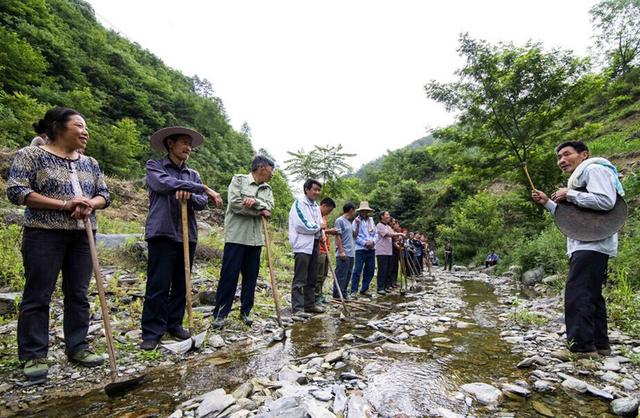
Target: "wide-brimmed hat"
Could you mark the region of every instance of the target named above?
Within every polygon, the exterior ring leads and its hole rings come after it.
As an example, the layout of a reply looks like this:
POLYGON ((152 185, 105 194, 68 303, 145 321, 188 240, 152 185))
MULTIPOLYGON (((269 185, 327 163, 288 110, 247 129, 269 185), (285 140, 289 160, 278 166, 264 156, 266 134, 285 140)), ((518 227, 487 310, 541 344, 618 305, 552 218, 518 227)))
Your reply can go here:
POLYGON ((369 203, 366 201, 361 201, 360 204, 359 208, 355 211, 357 212, 364 211, 374 212, 374 209, 373 209, 369 207, 369 203))
POLYGON ((176 135, 184 135, 189 136, 192 140, 192 147, 197 147, 201 145, 204 141, 204 136, 195 130, 183 127, 166 127, 168 128, 163 128, 155 132, 150 138, 150 143, 153 149, 162 151, 166 151, 164 144, 164 140, 169 136, 176 135))

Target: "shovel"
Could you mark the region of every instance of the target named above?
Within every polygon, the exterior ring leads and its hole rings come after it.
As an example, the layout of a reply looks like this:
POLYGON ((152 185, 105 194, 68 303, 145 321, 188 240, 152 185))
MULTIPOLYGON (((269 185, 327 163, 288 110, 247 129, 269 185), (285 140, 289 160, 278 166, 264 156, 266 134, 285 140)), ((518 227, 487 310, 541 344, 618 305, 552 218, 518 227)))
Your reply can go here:
POLYGON ((84 224, 89 244, 93 267, 99 298, 108 350, 111 373, 111 382, 104 389, 107 396, 112 397, 126 392, 132 389, 139 384, 144 379, 144 375, 125 380, 117 381, 117 372, 116 359, 113 342, 109 311, 107 306, 101 271, 100 270, 99 262, 91 223, 89 219, 84 219, 84 224))
POLYGON ((181 216, 182 224, 183 246, 184 271, 185 281, 186 304, 188 319, 188 329, 190 334, 190 338, 186 340, 169 344, 163 344, 163 347, 172 352, 178 354, 184 354, 192 350, 200 348, 206 337, 206 331, 199 334, 194 337, 194 332, 192 306, 192 294, 191 273, 190 260, 189 237, 188 223, 187 200, 181 200, 181 216))
POLYGON ((261 219, 263 231, 265 239, 265 247, 267 255, 271 284, 272 293, 276 310, 277 321, 281 329, 283 326, 280 309, 279 298, 277 291, 275 277, 271 255, 270 246, 270 242, 267 223, 266 217, 262 216, 261 219))
POLYGON ((338 291, 338 292, 343 309, 344 310, 346 314, 350 316, 350 314, 346 306, 342 291, 335 272, 330 260, 330 256, 328 253, 327 257, 327 261, 329 269, 334 279, 334 283, 338 291))

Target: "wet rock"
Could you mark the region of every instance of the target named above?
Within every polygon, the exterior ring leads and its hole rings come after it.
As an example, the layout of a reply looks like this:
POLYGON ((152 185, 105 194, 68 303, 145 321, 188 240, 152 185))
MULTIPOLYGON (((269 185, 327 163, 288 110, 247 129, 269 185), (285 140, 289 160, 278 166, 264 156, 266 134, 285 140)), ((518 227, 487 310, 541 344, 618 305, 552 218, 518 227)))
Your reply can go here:
POLYGON ((182 410, 179 409, 175 411, 170 415, 169 414, 168 418, 182 418, 184 415, 182 410))
POLYGON ((284 367, 278 374, 278 380, 285 382, 293 382, 301 384, 305 384, 307 382, 307 378, 305 374, 293 370, 289 367, 284 367))
POLYGON ((548 364, 548 360, 547 360, 543 358, 538 355, 536 355, 526 358, 519 363, 518 363, 516 367, 519 368, 527 368, 532 366, 536 364, 540 365, 544 365, 548 364))
POLYGON ((436 343, 446 343, 451 342, 451 339, 444 337, 437 337, 431 339, 431 342, 436 343))
POLYGON ((249 398, 254 389, 254 387, 252 383, 248 382, 241 384, 231 395, 237 400, 238 399, 245 398, 249 398))
POLYGON ((540 414, 547 417, 554 417, 555 415, 546 405, 539 401, 535 400, 531 403, 533 407, 533 408, 540 414))
POLYGON ((331 352, 324 356, 324 361, 328 363, 334 363, 342 359, 344 354, 343 350, 337 350, 332 352, 331 352))
POLYGON ((332 386, 332 391, 334 395, 334 400, 332 409, 334 413, 339 415, 342 414, 346 407, 347 403, 347 398, 345 390, 343 386, 337 384, 332 386))
POLYGON ((528 397, 531 395, 531 391, 528 389, 522 386, 513 384, 503 384, 502 386, 503 390, 523 397, 528 397))
POLYGON ((198 293, 197 298, 197 299, 201 305, 206 305, 215 306, 216 300, 216 292, 214 291, 205 290, 198 293))
POLYGON ((567 376, 561 385, 565 389, 581 393, 587 392, 587 385, 584 381, 568 376, 567 376))
POLYGON ((637 414, 640 403, 640 400, 636 398, 630 397, 625 398, 619 398, 612 401, 610 405, 612 412, 617 415, 627 416, 631 416, 637 414))
POLYGON ((540 392, 546 392, 555 390, 555 386, 552 382, 542 379, 534 382, 533 386, 535 391, 540 392))
POLYGON ((349 397, 348 402, 347 413, 346 418, 368 418, 373 415, 373 411, 371 406, 362 396, 358 394, 354 394, 349 397))
POLYGON ((227 408, 235 403, 235 399, 231 395, 227 395, 224 389, 217 389, 201 396, 202 401, 196 411, 196 417, 206 417, 210 416, 214 417, 227 408))
POLYGON ((606 391, 589 384, 587 384, 587 393, 607 400, 613 400, 614 396, 610 393, 606 391))
POLYGON ((638 389, 638 387, 635 381, 631 379, 625 378, 618 383, 627 391, 634 391, 638 389))
POLYGON ((620 381, 621 377, 616 373, 612 371, 608 371, 603 374, 603 375, 599 377, 606 382, 611 383, 616 383, 620 381))
POLYGON ((536 268, 526 271, 522 276, 521 280, 524 285, 528 286, 532 286, 536 284, 541 282, 544 276, 544 268, 541 266, 536 267, 536 268))
POLYGON ((382 349, 388 351, 400 353, 424 353, 427 351, 418 347, 414 347, 406 344, 384 343, 382 345, 382 349))
POLYGON ((484 383, 471 383, 469 384, 462 385, 461 389, 466 393, 472 396, 479 402, 484 405, 491 406, 495 406, 499 404, 502 399, 502 392, 496 388, 488 384, 484 383))

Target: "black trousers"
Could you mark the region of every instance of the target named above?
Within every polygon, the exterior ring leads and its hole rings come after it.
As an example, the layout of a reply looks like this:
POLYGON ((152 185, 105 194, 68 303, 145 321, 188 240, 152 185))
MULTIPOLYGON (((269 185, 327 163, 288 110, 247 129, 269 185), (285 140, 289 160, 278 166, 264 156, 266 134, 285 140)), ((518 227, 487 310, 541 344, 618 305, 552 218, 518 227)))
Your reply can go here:
MULTIPOLYGON (((183 244, 165 237, 156 237, 148 240, 148 258, 146 290, 142 316, 142 340, 159 340, 167 331, 171 332, 181 328, 186 302, 183 244)), ((191 268, 196 246, 196 242, 189 242, 191 268)))
POLYGON ((315 303, 315 286, 318 273, 319 239, 315 239, 312 254, 298 253, 294 253, 294 277, 292 283, 291 297, 292 311, 296 312, 313 308, 315 303))
POLYGON ((384 290, 391 286, 391 271, 392 255, 377 255, 378 268, 377 275, 377 287, 378 291, 384 290))
POLYGON ((445 261, 444 270, 447 270, 447 265, 450 272, 452 269, 452 264, 453 260, 452 255, 449 255, 445 253, 445 261))
POLYGON ((219 284, 216 293, 216 305, 214 311, 214 318, 225 318, 230 313, 234 299, 240 274, 242 274, 241 297, 241 306, 240 310, 242 314, 249 315, 254 304, 255 291, 260 265, 261 246, 251 246, 234 243, 225 243, 219 284))
POLYGON ((609 340, 607 334, 607 318, 605 301, 602 295, 602 289, 606 280, 609 255, 594 251, 576 251, 571 255, 568 279, 565 289, 565 318, 567 333, 567 339, 570 344, 571 351, 578 352, 590 352, 601 349, 609 348, 609 340))
POLYGON ((92 270, 92 264, 88 240, 84 230, 51 230, 36 228, 24 228, 22 247, 23 262, 25 277, 25 287, 19 309, 17 336, 19 360, 24 361, 46 357, 48 352, 49 336, 49 323, 50 301, 55 288, 58 275, 62 270, 62 289, 64 296, 64 308, 63 327, 67 356, 89 347, 86 338, 90 316, 90 307, 87 294, 92 270))
POLYGON ((392 257, 391 262, 390 277, 390 281, 389 285, 394 286, 398 285, 397 284, 398 275, 399 267, 399 251, 394 248, 392 257))

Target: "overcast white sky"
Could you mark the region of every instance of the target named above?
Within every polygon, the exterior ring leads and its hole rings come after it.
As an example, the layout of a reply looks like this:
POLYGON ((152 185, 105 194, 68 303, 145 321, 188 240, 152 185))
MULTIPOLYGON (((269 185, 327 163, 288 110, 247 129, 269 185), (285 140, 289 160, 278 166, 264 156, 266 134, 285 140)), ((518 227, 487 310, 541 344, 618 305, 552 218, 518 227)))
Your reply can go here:
POLYGON ((466 32, 481 39, 522 43, 529 39, 540 40, 548 47, 563 47, 585 56, 592 39, 588 11, 594 0, 482 1, 463 0, 429 1, 326 0, 322 1, 290 0, 227 0, 223 1, 187 0, 89 0, 102 23, 150 50, 170 66, 190 76, 196 74, 211 81, 217 94, 222 100, 234 127, 239 128, 245 120, 251 128, 254 147, 267 149, 281 164, 287 157, 286 151, 312 148, 314 144, 343 144, 346 150, 358 154, 351 161, 354 168, 425 135, 428 129, 446 126, 455 120, 440 105, 427 99, 423 87, 429 80, 450 81, 461 62, 456 52, 459 33, 466 32))

